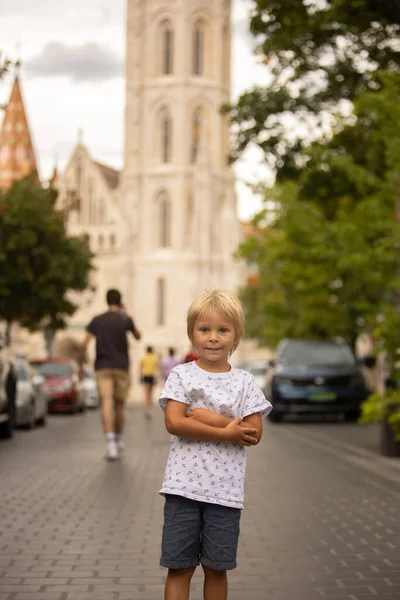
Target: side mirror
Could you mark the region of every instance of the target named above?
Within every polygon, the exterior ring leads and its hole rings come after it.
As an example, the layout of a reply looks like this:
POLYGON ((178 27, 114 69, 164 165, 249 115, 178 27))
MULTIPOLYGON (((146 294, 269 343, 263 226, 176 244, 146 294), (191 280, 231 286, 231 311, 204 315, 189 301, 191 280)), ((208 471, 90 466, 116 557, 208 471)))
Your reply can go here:
POLYGON ((370 369, 375 367, 376 365, 376 357, 374 356, 366 356, 358 360, 358 362, 360 365, 370 369))

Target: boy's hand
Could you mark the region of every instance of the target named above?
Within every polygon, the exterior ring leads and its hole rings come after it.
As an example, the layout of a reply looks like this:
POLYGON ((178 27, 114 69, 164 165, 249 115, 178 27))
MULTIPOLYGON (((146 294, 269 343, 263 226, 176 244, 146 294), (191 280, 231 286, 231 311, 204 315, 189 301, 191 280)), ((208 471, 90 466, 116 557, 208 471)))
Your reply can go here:
POLYGON ((239 417, 230 422, 224 429, 225 429, 227 440, 235 444, 239 444, 243 446, 251 446, 255 445, 259 442, 256 437, 254 437, 257 433, 257 429, 254 428, 242 423, 243 418, 239 417))

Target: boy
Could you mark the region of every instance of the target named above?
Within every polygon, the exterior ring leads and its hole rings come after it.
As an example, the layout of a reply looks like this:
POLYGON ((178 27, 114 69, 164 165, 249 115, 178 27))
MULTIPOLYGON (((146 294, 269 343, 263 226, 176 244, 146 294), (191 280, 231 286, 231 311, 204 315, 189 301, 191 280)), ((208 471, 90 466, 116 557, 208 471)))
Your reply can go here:
POLYGON ((161 494, 165 496, 161 565, 168 568, 165 590, 165 600, 188 600, 192 575, 200 562, 205 573, 204 600, 227 600, 227 571, 236 567, 236 556, 239 532, 240 511, 243 507, 243 493, 246 459, 244 447, 258 444, 262 434, 262 418, 268 414, 272 407, 251 375, 245 371, 231 367, 228 361, 244 333, 244 318, 241 305, 235 295, 222 291, 212 291, 202 295, 191 304, 187 316, 187 334, 199 358, 195 361, 179 365, 172 370, 160 396, 160 405, 165 411, 166 429, 172 434, 169 454, 161 494))

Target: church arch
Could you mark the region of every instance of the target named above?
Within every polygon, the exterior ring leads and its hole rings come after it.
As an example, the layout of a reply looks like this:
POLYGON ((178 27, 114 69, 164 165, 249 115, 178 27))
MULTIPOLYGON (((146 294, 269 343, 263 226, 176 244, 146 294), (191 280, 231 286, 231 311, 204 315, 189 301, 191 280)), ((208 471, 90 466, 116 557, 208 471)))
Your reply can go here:
POLYGON ((156 240, 156 244, 158 248, 167 248, 171 247, 171 229, 172 225, 171 210, 171 202, 168 194, 164 189, 157 194, 155 204, 156 240))
POLYGON ((190 158, 190 163, 194 165, 197 161, 199 154, 200 146, 203 136, 203 112, 202 108, 198 106, 195 109, 192 115, 191 124, 191 135, 190 158))
POLYGON ((193 24, 192 35, 192 55, 191 74, 198 76, 204 76, 206 73, 206 68, 207 28, 206 21, 202 18, 197 18, 193 24))
POLYGON ((174 31, 170 19, 163 19, 160 24, 158 30, 158 37, 161 42, 159 56, 159 70, 162 75, 167 76, 173 74, 174 66, 174 31))
POLYGON ((159 147, 159 157, 161 163, 166 164, 172 162, 172 121, 170 113, 167 107, 164 106, 159 110, 158 117, 159 147))
POLYGON ((158 277, 156 284, 156 325, 161 326, 165 325, 165 320, 166 298, 166 282, 164 277, 158 277))

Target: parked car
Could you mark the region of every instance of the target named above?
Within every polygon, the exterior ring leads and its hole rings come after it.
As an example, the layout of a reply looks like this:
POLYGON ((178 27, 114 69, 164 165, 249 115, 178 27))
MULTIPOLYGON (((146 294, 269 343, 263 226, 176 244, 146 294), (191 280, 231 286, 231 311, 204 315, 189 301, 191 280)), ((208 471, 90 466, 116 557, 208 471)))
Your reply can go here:
POLYGON ((24 426, 31 429, 37 425, 45 425, 48 411, 48 391, 44 377, 35 371, 24 357, 17 356, 15 360, 17 379, 15 422, 15 426, 24 426))
POLYGON ((15 418, 16 380, 16 373, 14 360, 8 349, 4 347, 2 340, 0 343, 0 438, 11 438, 13 433, 15 418))
POLYGON ((357 420, 360 413, 360 405, 367 397, 369 392, 359 365, 349 347, 343 343, 300 340, 284 340, 278 345, 275 359, 270 362, 265 392, 274 407, 269 416, 271 421, 276 422, 281 421, 284 415, 291 413, 312 413, 316 414, 325 413, 343 413, 347 420, 357 420))
POLYGON ((54 412, 83 412, 86 408, 85 397, 85 393, 80 375, 80 370, 77 363, 71 360, 67 360, 45 359, 46 360, 32 360, 31 363, 34 369, 44 377, 48 388, 49 399, 48 406, 49 413, 54 412))
POLYGON ((87 408, 97 408, 99 405, 99 396, 98 392, 96 379, 94 371, 88 366, 84 366, 82 369, 82 385, 85 391, 85 402, 87 408))
POLYGON ((268 360, 264 359, 255 359, 238 363, 240 364, 235 365, 236 367, 247 371, 253 375, 257 383, 262 390, 264 390, 266 382, 266 374, 269 367, 268 360))

